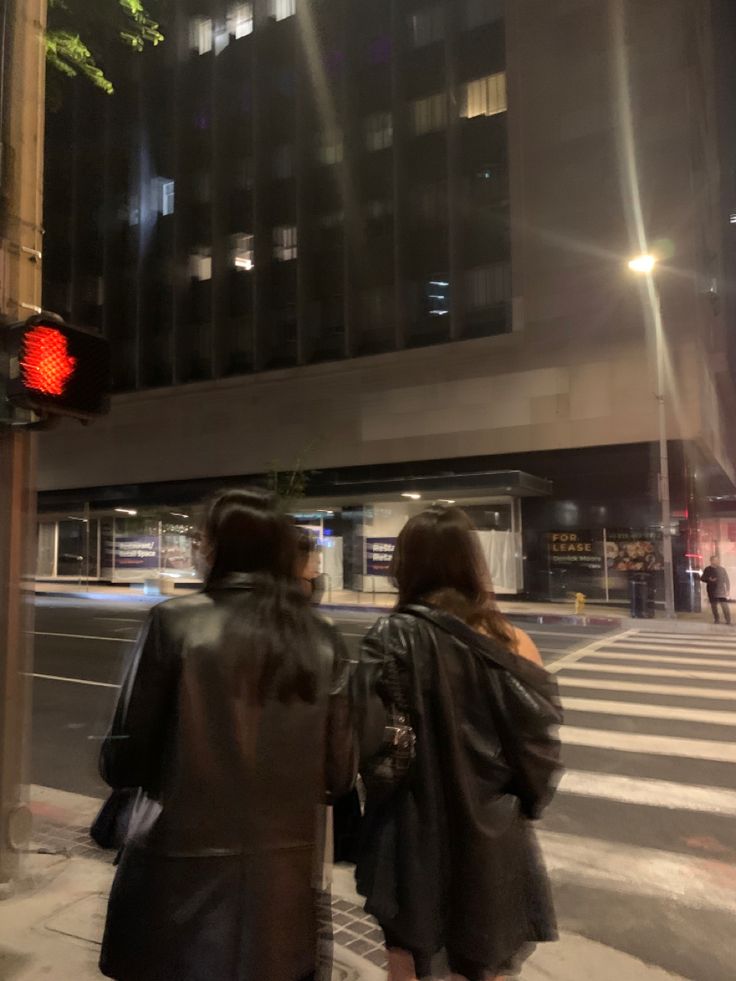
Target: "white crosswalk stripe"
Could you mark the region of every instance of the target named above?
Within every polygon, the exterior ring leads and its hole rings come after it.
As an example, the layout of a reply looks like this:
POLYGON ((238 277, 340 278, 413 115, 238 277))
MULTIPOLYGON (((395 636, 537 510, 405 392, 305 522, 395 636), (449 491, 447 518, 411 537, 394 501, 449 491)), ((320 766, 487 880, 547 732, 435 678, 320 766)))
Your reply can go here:
POLYGON ((727 767, 736 767, 736 636, 634 630, 599 639, 584 650, 559 659, 551 668, 557 675, 566 719, 561 736, 569 764, 539 836, 549 867, 557 881, 586 884, 632 895, 674 900, 692 908, 736 911, 736 772, 730 780, 727 767), (698 843, 704 840, 716 849, 715 857, 698 853, 698 843), (661 830, 661 841, 654 835, 657 847, 651 848, 646 828, 661 830), (636 838, 642 833, 647 847, 636 838))

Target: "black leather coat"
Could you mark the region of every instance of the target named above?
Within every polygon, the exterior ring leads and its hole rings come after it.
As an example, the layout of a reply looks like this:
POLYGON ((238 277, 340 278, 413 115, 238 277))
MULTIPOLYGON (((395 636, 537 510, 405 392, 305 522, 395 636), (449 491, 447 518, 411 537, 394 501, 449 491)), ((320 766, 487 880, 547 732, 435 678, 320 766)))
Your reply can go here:
POLYGON ((101 959, 102 973, 122 981, 292 981, 329 975, 329 965, 319 966, 318 934, 324 807, 327 792, 344 793, 353 785, 357 758, 348 690, 350 667, 340 636, 320 619, 311 658, 319 679, 316 702, 255 698, 247 666, 260 654, 250 619, 253 578, 233 574, 205 592, 163 603, 153 610, 140 638, 101 757, 102 775, 113 788, 141 786, 148 796, 134 818, 111 893, 101 959))
MULTIPOLYGON (((357 878, 359 891, 367 898, 366 907, 401 947, 428 955, 444 948, 495 973, 505 970, 525 945, 557 936, 547 879, 529 819, 538 816, 552 794, 559 763, 557 728, 561 715, 555 681, 547 671, 509 651, 452 616, 428 607, 410 607, 379 621, 366 637, 355 681, 358 699, 370 706, 370 694, 379 687, 385 658, 397 658, 417 738, 416 760, 406 782, 385 802, 373 803, 369 795, 357 878)), ((366 719, 367 740, 374 746, 374 726, 366 719)))

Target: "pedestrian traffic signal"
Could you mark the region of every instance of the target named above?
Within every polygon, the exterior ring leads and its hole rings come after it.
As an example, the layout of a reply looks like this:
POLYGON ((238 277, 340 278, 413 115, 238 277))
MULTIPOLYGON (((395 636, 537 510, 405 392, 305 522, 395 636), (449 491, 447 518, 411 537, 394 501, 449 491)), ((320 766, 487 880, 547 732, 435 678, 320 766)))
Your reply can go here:
POLYGON ((9 371, 7 394, 12 405, 33 410, 42 415, 65 415, 81 419, 89 419, 108 412, 111 381, 111 364, 109 344, 105 338, 80 328, 70 326, 54 314, 41 314, 8 328, 9 371))

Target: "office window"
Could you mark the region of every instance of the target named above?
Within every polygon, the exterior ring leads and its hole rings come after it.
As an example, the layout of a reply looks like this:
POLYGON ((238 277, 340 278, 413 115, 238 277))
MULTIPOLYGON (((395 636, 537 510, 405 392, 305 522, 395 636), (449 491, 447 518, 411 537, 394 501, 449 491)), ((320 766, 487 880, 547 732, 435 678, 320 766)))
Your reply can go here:
POLYGON ((253 234, 239 233, 231 236, 231 258, 233 267, 238 271, 249 272, 254 268, 254 238, 253 234))
POLYGON ((341 130, 327 130, 318 134, 317 139, 316 157, 319 162, 324 165, 333 165, 342 162, 344 154, 343 138, 341 130))
POLYGON ((391 112, 378 112, 370 115, 365 119, 365 124, 366 144, 369 150, 374 151, 388 148, 392 145, 393 139, 393 121, 391 112))
POLYGON ((175 181, 163 177, 153 178, 152 184, 153 200, 153 209, 163 216, 171 215, 174 213, 175 201, 175 181))
POLYGON ((466 302, 469 310, 478 310, 490 307, 508 299, 510 295, 510 268, 508 263, 496 263, 466 271, 466 302))
POLYGON ((412 124, 415 134, 420 135, 443 129, 447 123, 447 98, 445 93, 439 93, 428 97, 416 100, 412 104, 411 108, 412 118, 412 124))
POLYGON ((276 180, 288 180, 294 176, 294 148, 292 144, 283 143, 276 147, 273 156, 273 175, 276 180))
POLYGON ((460 116, 467 118, 473 118, 481 116, 490 116, 507 111, 506 80, 504 71, 466 83, 461 89, 460 108, 460 116))
POLYGON ((229 6, 227 14, 227 28, 230 35, 235 39, 239 39, 252 33, 254 28, 253 6, 252 2, 233 3, 229 6))
POLYGON ((274 248, 274 256, 277 261, 285 262, 297 259, 297 230, 296 226, 277 226, 274 230, 273 234, 274 248))
POLYGON ((413 192, 415 215, 420 222, 432 225, 442 224, 448 217, 448 202, 447 185, 442 182, 418 185, 413 192))
POLYGON ((449 315, 450 311, 450 281, 442 276, 437 276, 427 282, 425 286, 425 296, 427 304, 427 311, 431 317, 445 317, 449 315))
POLYGON ((344 224, 345 216, 343 209, 325 214, 319 217, 318 221, 320 228, 327 230, 332 230, 340 227, 344 224))
POLYGON ((296 11, 296 0, 270 0, 269 13, 272 18, 278 21, 283 20, 294 15, 296 11))
POLYGON ((467 29, 473 29, 492 22, 502 19, 504 11, 504 0, 465 0, 465 8, 464 27, 467 29))
POLYGON ((211 253, 201 252, 190 254, 189 262, 190 272, 190 277, 198 281, 206 281, 212 279, 212 258, 211 253))
POLYGON ((212 50, 213 42, 213 23, 210 18, 202 17, 195 17, 190 20, 190 45, 191 49, 201 55, 208 53, 212 50))
POLYGON ((411 44, 416 48, 423 47, 441 41, 444 36, 444 12, 441 4, 436 3, 419 10, 409 16, 409 31, 411 44))

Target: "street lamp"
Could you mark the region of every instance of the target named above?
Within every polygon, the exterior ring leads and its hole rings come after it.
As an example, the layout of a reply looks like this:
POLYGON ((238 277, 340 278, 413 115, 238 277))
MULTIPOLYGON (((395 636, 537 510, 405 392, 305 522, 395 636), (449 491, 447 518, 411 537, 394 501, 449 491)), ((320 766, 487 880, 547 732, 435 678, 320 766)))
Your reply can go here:
POLYGON ((657 262, 656 256, 646 253, 631 258, 628 263, 629 269, 638 274, 646 276, 653 310, 656 370, 656 397, 658 406, 659 462, 659 494, 661 509, 665 598, 665 616, 670 619, 675 617, 670 491, 665 392, 665 375, 664 342, 660 294, 653 275, 657 262))

